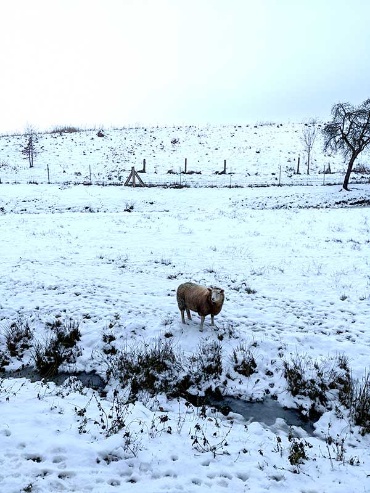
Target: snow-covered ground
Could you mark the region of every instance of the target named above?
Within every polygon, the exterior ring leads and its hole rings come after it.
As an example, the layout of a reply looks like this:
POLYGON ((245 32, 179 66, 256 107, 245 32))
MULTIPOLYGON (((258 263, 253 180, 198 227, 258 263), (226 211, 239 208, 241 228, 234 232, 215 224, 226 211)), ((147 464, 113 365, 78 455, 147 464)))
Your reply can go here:
MULTIPOLYGON (((289 184, 338 184, 342 182, 346 165, 341 155, 324 154, 322 150, 323 144, 321 132, 322 123, 316 124, 317 134, 312 151, 309 177, 307 173, 307 155, 301 138, 307 123, 287 123, 258 122, 249 125, 165 127, 142 127, 103 130, 104 137, 99 137, 97 129, 69 133, 65 132, 41 133, 35 137, 35 168, 29 169, 27 158, 22 152, 28 141, 25 135, 0 135, 0 180, 4 183, 87 183, 100 184, 125 182, 132 167, 139 171, 143 168, 144 158, 146 162, 146 174, 141 176, 146 184, 206 186, 241 186, 289 184), (220 174, 224 169, 225 159, 227 175, 220 174), (323 174, 329 168, 332 174, 323 174), (299 157, 299 174, 294 173, 298 170, 299 157), (187 175, 185 175, 185 158, 187 175)), ((354 172, 353 180, 369 182, 369 177, 354 172)), ((355 170, 367 165, 367 159, 360 155, 355 170)))
MULTIPOLYGON (((208 385, 245 400, 274 399, 283 406, 309 408, 309 398, 290 394, 284 374, 284 362, 301 361, 307 371, 333 365, 340 355, 347 358, 354 379, 362 380, 368 370, 370 341, 370 226, 368 185, 354 185, 351 193, 341 191, 339 186, 244 188, 143 188, 71 185, 63 183, 63 166, 70 162, 71 143, 63 145, 63 136, 46 135, 44 145, 59 142, 60 161, 50 157, 60 184, 48 185, 35 178, 29 181, 27 173, 44 172, 48 149, 35 160, 35 170, 28 170, 24 161, 16 162, 18 137, 8 137, 9 161, 1 168, 0 203, 0 329, 0 355, 9 357, 6 339, 12 324, 28 324, 32 334, 31 346, 18 356, 10 357, 6 371, 34 364, 35 347, 48 339, 51 325, 57 320, 78 323, 81 334, 75 361, 60 368, 64 371, 94 371, 108 381, 104 391, 86 388, 73 379, 63 385, 2 375, 0 382, 0 491, 5 493, 65 491, 72 492, 220 492, 230 488, 237 492, 289 491, 307 493, 370 492, 369 436, 352 423, 347 410, 340 405, 334 390, 310 434, 277 418, 273 425, 266 425, 260 415, 248 420, 233 412, 226 416, 212 408, 195 407, 185 399, 139 391, 138 400, 127 402, 128 391, 111 370, 109 349, 119 354, 133 348, 147 347, 168 341, 184 361, 209 344, 221 348, 222 372, 217 379, 202 382, 196 390, 201 394, 208 385), (227 295, 222 312, 216 317, 216 327, 211 327, 209 316, 201 333, 197 314, 185 327, 181 322, 175 295, 177 286, 184 281, 221 286, 227 295), (243 351, 253 357, 257 367, 249 377, 235 372, 232 355, 243 351)), ((167 148, 176 134, 182 142, 185 129, 142 131, 139 143, 164 141, 167 148)), ((65 172, 70 174, 73 167, 82 174, 83 150, 88 156, 88 135, 78 136, 86 145, 65 172)), ((164 170, 176 168, 167 149, 162 163, 157 146, 153 151, 164 170)), ((218 132, 203 128, 205 141, 222 142, 218 132)), ((266 177, 271 173, 277 154, 261 166, 266 177)), ((112 165, 101 159, 99 172, 105 178, 112 165)), ((141 154, 134 145, 134 151, 149 162, 148 145, 141 154)), ((316 177, 325 159, 317 153, 316 177)), ((130 136, 128 128, 122 135, 122 145, 130 136)), ((95 137, 90 150, 104 139, 95 137)), ((209 178, 215 162, 209 157, 209 178)), ((234 173, 246 174, 236 163, 234 173)), ((234 136, 225 140, 230 151, 234 136)))

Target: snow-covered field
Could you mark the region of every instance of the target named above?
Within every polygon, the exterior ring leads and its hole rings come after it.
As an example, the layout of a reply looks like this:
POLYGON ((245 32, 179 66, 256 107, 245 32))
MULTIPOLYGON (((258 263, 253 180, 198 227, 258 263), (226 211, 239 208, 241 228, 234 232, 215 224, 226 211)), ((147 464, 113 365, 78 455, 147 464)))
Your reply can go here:
MULTIPOLYGON (((208 386, 248 401, 272 397, 285 407, 309 409, 312 402, 308 397, 290 394, 284 372, 285 363, 300 360, 307 372, 334 365, 339 356, 346 357, 354 379, 362 380, 368 370, 370 341, 370 218, 369 214, 370 186, 356 184, 348 194, 337 186, 246 188, 143 188, 72 185, 63 177, 83 170, 90 136, 81 135, 43 136, 45 147, 54 138, 60 147, 59 161, 50 149, 37 156, 34 170, 29 170, 21 157, 18 163, 19 137, 6 137, 8 149, 0 173, 0 270, 0 356, 10 358, 5 371, 34 364, 35 346, 45 343, 56 320, 78 324, 81 334, 75 360, 60 367, 64 372, 94 371, 108 381, 104 391, 84 387, 72 378, 63 385, 2 375, 0 382, 0 491, 5 493, 65 491, 72 492, 204 492, 208 491, 263 492, 342 493, 370 491, 369 437, 352 423, 347 409, 339 404, 335 389, 331 391, 311 434, 278 418, 273 425, 266 425, 261 415, 247 420, 234 412, 226 416, 212 408, 195 407, 183 398, 169 398, 163 393, 138 392, 138 399, 127 402, 128 391, 111 368, 113 355, 169 343, 183 361, 206 347, 220 347, 223 373, 190 389, 201 394, 208 386), (199 317, 195 314, 192 322, 182 326, 175 296, 177 286, 185 280, 225 288, 226 300, 213 328, 207 316, 203 333, 199 331, 199 317), (29 326, 32 334, 30 346, 17 356, 9 357, 6 340, 12 324, 29 326), (232 354, 249 354, 257 366, 248 377, 236 372, 232 354), (45 180, 27 175, 44 172, 47 155, 60 184, 39 184, 45 180), (71 137, 87 144, 71 161, 71 137)), ((149 141, 132 130, 145 149, 140 154, 135 143, 134 151, 149 162, 149 142, 166 141, 166 151, 152 150, 162 171, 181 165, 170 162, 172 140, 176 134, 182 143, 184 129, 167 131, 152 131, 149 141)), ((237 145, 233 167, 240 177, 256 165, 237 145)), ((211 147, 217 142, 231 152, 234 137, 222 139, 218 130, 204 129, 211 147)), ((279 157, 275 150, 255 171, 270 176, 279 157)), ((112 168, 112 158, 95 160, 96 173, 106 178, 112 168)), ((215 162, 205 154, 198 157, 210 175, 215 162)), ((316 177, 326 159, 316 150, 316 177)), ((273 140, 273 134, 259 146, 262 155, 273 140)), ((342 172, 343 164, 333 157, 332 170, 342 172)), ((121 136, 123 150, 131 135, 127 129, 121 136)), ((280 164, 288 167, 286 146, 280 164)), ((115 132, 113 148, 118 148, 119 132, 115 132)), ((199 146, 186 156, 195 160, 199 146)), ((103 139, 95 137, 90 150, 103 139)), ((297 153, 300 145, 295 141, 292 152, 297 153)), ((127 160, 125 170, 136 164, 127 160)))

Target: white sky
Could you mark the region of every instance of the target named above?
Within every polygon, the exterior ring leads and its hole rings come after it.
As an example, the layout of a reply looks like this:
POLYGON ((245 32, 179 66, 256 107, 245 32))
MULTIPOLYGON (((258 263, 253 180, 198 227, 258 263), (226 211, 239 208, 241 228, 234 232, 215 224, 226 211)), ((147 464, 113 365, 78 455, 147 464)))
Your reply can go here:
POLYGON ((252 123, 258 121, 298 121, 313 117, 328 119, 332 105, 340 100, 357 104, 370 97, 370 0, 52 0, 2 0, 0 26, 0 64, 1 70, 0 131, 23 130, 28 123, 40 129, 48 129, 56 125, 104 126, 134 124, 153 124, 252 123))

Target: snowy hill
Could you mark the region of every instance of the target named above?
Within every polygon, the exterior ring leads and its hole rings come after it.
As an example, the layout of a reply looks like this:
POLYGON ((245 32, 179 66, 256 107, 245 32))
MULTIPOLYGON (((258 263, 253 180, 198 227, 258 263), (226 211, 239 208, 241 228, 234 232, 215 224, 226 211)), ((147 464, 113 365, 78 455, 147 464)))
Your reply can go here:
MULTIPOLYGON (((321 132, 318 131, 312 154, 310 176, 306 172, 306 154, 301 140, 305 123, 257 123, 253 125, 233 126, 138 127, 104 130, 100 138, 98 130, 81 130, 68 128, 64 130, 38 134, 35 147, 37 152, 34 168, 30 169, 27 161, 21 151, 27 143, 27 136, 0 136, 0 178, 3 183, 11 182, 64 183, 102 183, 125 182, 132 167, 142 171, 144 158, 146 162, 146 173, 142 177, 146 184, 186 184, 194 186, 245 186, 257 184, 304 184, 341 183, 345 167, 342 155, 335 156, 323 153, 321 132), (332 170, 332 175, 323 176, 323 170, 332 170), (300 175, 296 173, 300 155, 300 175), (218 173, 223 172, 226 159, 226 176, 218 173), (187 175, 178 173, 185 171, 185 158, 187 175)), ((323 126, 319 123, 318 130, 323 126)))

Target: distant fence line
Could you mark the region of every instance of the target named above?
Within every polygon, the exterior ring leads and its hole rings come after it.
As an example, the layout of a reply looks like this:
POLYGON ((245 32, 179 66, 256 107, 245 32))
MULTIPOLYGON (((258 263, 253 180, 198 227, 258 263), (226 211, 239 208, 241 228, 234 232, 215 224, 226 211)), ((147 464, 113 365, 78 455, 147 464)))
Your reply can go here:
MULTIPOLYGON (((343 185, 343 176, 332 177, 326 180, 319 176, 311 176, 304 180, 292 180, 286 181, 282 180, 279 182, 275 180, 262 180, 256 181, 236 179, 236 180, 231 179, 228 181, 218 181, 209 179, 196 181, 183 179, 177 181, 165 179, 147 179, 143 178, 144 185, 135 185, 139 187, 188 188, 256 188, 286 186, 320 186, 343 185)), ((31 179, 25 179, 3 180, 0 177, 0 184, 12 184, 57 185, 76 186, 80 185, 89 186, 113 186, 128 187, 132 188, 132 184, 125 184, 124 181, 108 180, 67 180, 46 181, 31 179)), ((352 184, 363 184, 370 183, 370 180, 358 179, 354 178, 349 182, 352 184)))
MULTIPOLYGON (((243 173, 226 172, 226 160, 224 160, 224 171, 214 173, 187 171, 187 161, 185 160, 185 171, 161 173, 153 172, 147 173, 145 167, 147 162, 143 160, 143 169, 135 171, 133 167, 129 170, 122 170, 121 176, 109 178, 93 172, 92 167, 89 166, 84 177, 81 172, 67 173, 54 173, 49 165, 44 169, 33 168, 30 174, 30 168, 26 168, 19 173, 6 172, 0 173, 0 184, 41 184, 70 185, 125 186, 144 186, 148 187, 197 188, 237 188, 283 186, 293 186, 342 185, 345 173, 334 172, 330 173, 325 172, 308 174, 299 174, 283 171, 280 166, 276 172, 269 175, 247 175, 243 173), (141 180, 129 182, 129 177, 134 173, 137 177, 140 173, 141 180)), ((356 184, 370 183, 370 176, 352 174, 351 183, 356 184)))

